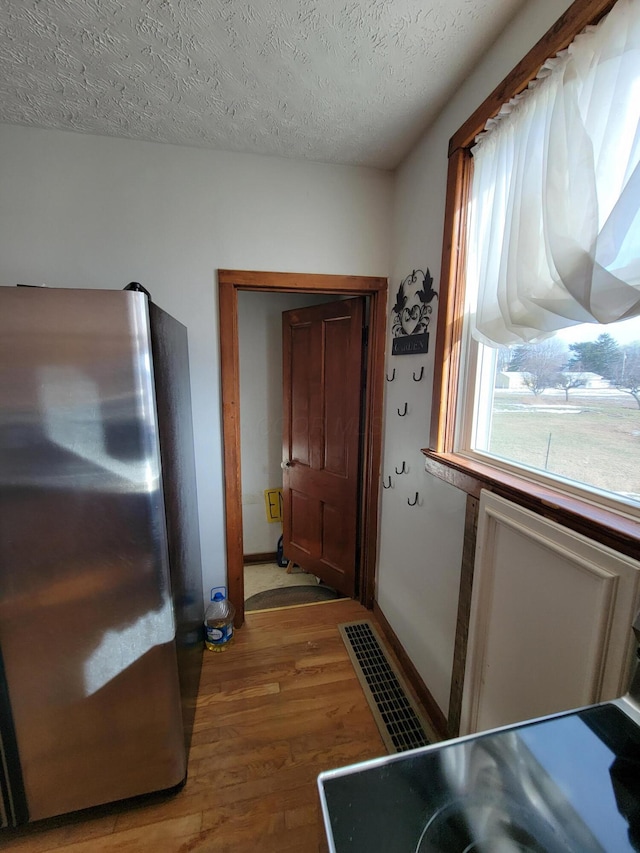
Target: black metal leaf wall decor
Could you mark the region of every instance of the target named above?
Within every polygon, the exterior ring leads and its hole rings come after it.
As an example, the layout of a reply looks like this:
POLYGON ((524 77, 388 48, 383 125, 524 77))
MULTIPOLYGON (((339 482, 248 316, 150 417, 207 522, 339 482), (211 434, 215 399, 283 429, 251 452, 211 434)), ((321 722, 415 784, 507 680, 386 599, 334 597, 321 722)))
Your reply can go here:
POLYGON ((438 294, 433 288, 433 279, 428 268, 426 272, 415 270, 401 281, 393 308, 392 340, 392 355, 405 355, 427 353, 429 336, 428 328, 433 310, 431 303, 438 294))

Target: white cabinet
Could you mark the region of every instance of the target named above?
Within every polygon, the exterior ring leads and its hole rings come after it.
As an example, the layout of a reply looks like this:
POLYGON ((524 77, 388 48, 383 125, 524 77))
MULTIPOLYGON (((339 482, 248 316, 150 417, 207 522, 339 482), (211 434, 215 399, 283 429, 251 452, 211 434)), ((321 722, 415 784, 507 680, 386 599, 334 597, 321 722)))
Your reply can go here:
POLYGON ((640 603, 640 563, 484 490, 480 502, 468 648, 462 703, 461 734, 469 733, 617 697, 626 691, 635 644, 630 626, 640 603))

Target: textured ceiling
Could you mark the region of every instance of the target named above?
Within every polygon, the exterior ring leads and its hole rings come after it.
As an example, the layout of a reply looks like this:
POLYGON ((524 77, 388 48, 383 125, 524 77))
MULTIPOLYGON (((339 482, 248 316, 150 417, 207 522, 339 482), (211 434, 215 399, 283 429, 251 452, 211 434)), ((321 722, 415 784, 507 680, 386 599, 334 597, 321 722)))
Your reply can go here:
POLYGON ((524 0, 224 0, 0 0, 0 122, 331 162, 394 168, 483 51, 524 0))

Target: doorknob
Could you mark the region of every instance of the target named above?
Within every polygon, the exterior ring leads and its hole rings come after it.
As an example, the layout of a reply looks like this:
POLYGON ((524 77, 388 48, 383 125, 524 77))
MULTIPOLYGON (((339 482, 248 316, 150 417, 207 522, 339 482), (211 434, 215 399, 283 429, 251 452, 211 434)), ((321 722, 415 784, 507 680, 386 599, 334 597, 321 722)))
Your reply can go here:
POLYGON ((284 470, 291 467, 292 466, 292 462, 289 460, 285 461, 284 460, 281 464, 281 468, 284 470))

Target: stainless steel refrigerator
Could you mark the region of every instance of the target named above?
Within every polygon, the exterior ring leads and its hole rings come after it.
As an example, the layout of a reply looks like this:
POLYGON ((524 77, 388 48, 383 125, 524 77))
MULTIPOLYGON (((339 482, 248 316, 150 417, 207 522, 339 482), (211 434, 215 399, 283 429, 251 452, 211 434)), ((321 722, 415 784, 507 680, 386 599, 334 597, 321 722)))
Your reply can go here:
POLYGON ((184 780, 202 657, 203 605, 186 329, 138 291, 31 288, 0 286, 0 825, 11 826, 180 785, 184 780))

